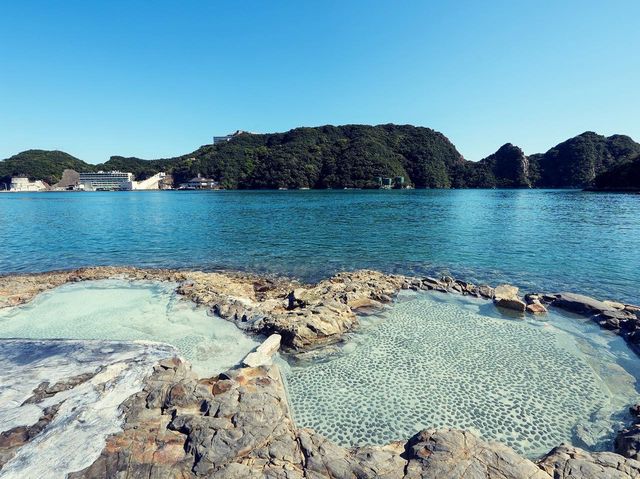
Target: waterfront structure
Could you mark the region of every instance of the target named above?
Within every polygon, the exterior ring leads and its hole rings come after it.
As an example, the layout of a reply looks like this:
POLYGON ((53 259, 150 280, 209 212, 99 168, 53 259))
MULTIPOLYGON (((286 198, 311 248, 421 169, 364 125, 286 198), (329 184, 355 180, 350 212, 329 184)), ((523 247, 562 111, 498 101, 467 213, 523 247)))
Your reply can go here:
POLYGON ((397 176, 393 178, 387 177, 377 177, 376 180, 379 189, 401 189, 405 188, 405 176, 397 176))
POLYGON ((79 184, 86 190, 112 190, 127 189, 125 187, 128 182, 133 182, 134 178, 133 173, 116 171, 97 171, 99 172, 79 173, 79 184))
POLYGON ((212 179, 204 178, 199 174, 198 176, 193 178, 186 182, 180 184, 179 189, 186 190, 216 189, 219 189, 219 183, 212 179))
POLYGON ((34 181, 30 181, 28 177, 22 176, 18 176, 16 177, 12 177, 9 189, 9 191, 14 192, 30 192, 45 191, 48 189, 48 185, 42 181, 38 180, 34 181))
POLYGON ((153 190, 164 189, 163 187, 164 181, 167 176, 165 172, 160 172, 144 180, 138 181, 130 180, 122 183, 119 189, 124 190, 153 190))
POLYGON ((213 145, 217 144, 227 142, 234 138, 235 137, 242 134, 256 134, 254 133, 242 130, 236 130, 235 132, 228 135, 222 136, 214 136, 213 139, 213 145))

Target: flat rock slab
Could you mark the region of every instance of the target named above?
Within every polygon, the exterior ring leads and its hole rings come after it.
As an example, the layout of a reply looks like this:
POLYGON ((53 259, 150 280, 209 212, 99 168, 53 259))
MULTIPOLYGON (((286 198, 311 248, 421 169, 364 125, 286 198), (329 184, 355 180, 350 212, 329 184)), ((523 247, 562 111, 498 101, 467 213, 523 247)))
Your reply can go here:
POLYGON ((563 292, 555 295, 556 299, 552 303, 554 307, 559 307, 568 311, 580 314, 595 314, 607 311, 617 311, 610 302, 608 305, 606 302, 597 300, 587 296, 573 293, 563 292))

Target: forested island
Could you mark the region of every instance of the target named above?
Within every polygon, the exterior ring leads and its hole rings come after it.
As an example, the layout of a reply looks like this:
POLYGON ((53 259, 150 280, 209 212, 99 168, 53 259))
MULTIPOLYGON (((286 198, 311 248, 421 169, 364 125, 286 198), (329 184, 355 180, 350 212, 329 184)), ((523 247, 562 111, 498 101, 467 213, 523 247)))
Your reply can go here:
POLYGON ((29 150, 0 161, 0 183, 8 183, 13 175, 23 175, 52 184, 59 181, 65 168, 81 172, 104 170, 118 170, 132 172, 139 181, 162 171, 172 174, 177 184, 199 174, 216 179, 222 187, 229 189, 375 188, 379 177, 404 177, 405 184, 417 188, 584 188, 629 190, 640 189, 640 144, 623 135, 603 136, 589 131, 560 143, 545 153, 527 155, 517 146, 507 143, 491 155, 479 161, 466 160, 446 136, 429 128, 388 124, 375 126, 360 125, 301 127, 282 133, 265 134, 239 133, 228 141, 202 146, 193 152, 173 158, 146 160, 134 157, 112 156, 107 162, 98 165, 90 164, 61 151, 29 150))

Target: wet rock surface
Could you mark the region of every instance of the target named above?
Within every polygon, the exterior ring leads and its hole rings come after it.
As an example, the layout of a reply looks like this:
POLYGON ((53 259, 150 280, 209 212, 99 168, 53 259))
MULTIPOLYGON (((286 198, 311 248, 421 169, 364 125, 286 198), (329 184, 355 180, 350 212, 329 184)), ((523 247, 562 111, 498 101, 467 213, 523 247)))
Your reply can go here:
POLYGON ((624 338, 636 352, 640 355, 640 306, 625 304, 609 301, 601 301, 582 295, 571 293, 544 294, 544 298, 551 306, 588 317, 602 328, 610 330, 624 338))

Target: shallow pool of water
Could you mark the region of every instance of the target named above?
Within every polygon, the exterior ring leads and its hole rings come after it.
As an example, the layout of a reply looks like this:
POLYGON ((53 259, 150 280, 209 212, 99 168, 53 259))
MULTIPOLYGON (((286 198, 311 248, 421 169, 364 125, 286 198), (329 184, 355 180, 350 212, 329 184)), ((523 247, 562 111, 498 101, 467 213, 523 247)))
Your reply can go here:
POLYGON ((297 426, 310 427, 343 445, 381 444, 407 438, 421 429, 453 427, 474 431, 487 439, 500 441, 529 456, 537 456, 566 440, 591 450, 605 447, 624 420, 626 407, 639 397, 635 388, 640 362, 620 338, 578 318, 569 318, 553 312, 541 319, 523 319, 502 315, 491 303, 449 295, 429 294, 402 294, 399 302, 382 316, 364 319, 361 328, 343 348, 330 350, 310 361, 294 363, 284 369, 289 396, 297 426))
POLYGON ((195 372, 202 376, 211 376, 235 365, 258 344, 231 323, 217 317, 209 316, 204 308, 199 307, 175 294, 175 283, 115 280, 102 280, 68 284, 41 294, 28 304, 18 307, 0 310, 0 338, 59 339, 97 339, 126 341, 135 340, 157 341, 175 346, 185 358, 191 362, 195 372))

